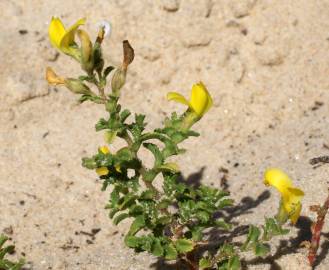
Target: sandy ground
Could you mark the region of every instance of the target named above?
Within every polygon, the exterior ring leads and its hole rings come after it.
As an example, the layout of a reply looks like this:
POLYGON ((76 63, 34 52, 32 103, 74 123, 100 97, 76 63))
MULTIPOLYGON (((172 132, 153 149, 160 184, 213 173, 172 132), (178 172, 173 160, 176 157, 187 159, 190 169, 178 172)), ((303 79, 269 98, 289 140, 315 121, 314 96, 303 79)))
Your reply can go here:
MULTIPOLYGON (((101 192, 95 173, 81 167, 81 157, 93 154, 102 142, 102 134, 95 134, 94 124, 104 113, 101 107, 91 104, 77 105, 75 96, 64 89, 49 87, 44 80, 45 67, 50 65, 62 75, 80 75, 79 67, 70 59, 57 53, 48 42, 47 27, 52 15, 60 16, 67 25, 84 16, 89 20, 85 28, 95 37, 97 22, 104 19, 112 21, 113 31, 104 48, 106 58, 110 63, 118 64, 121 58, 121 40, 129 39, 136 53, 123 94, 122 103, 133 111, 146 113, 150 128, 158 127, 165 116, 175 109, 182 111, 183 107, 165 100, 166 92, 175 90, 187 95, 192 84, 201 80, 207 85, 214 99, 214 107, 194 128, 202 134, 201 139, 192 139, 183 145, 190 150, 178 161, 186 178, 198 172, 204 183, 219 186, 223 174, 221 168, 230 170, 226 175, 232 196, 243 208, 242 215, 233 219, 242 225, 250 223, 261 224, 264 216, 270 216, 276 211, 278 196, 273 189, 268 193, 262 183, 262 173, 266 167, 277 166, 287 171, 306 194, 301 219, 296 229, 272 250, 272 258, 267 262, 257 261, 250 264, 248 269, 309 269, 305 258, 306 250, 299 247, 300 242, 308 238, 310 221, 306 216, 314 217, 307 207, 322 202, 327 195, 329 166, 311 167, 309 158, 329 154, 329 1, 325 0, 257 0, 130 0, 0 0, 0 105, 0 183, 1 187, 0 206, 0 231, 13 229, 11 237, 18 248, 15 257, 25 253, 29 269, 40 270, 85 269, 110 270, 169 269, 147 254, 136 254, 123 246, 122 235, 130 223, 124 222, 118 227, 112 225, 104 208, 109 193, 101 192), (84 232, 94 232, 93 238, 84 232)), ((325 270, 329 268, 328 241, 323 237, 317 269, 325 270)), ((327 224, 323 232, 329 233, 327 224)))

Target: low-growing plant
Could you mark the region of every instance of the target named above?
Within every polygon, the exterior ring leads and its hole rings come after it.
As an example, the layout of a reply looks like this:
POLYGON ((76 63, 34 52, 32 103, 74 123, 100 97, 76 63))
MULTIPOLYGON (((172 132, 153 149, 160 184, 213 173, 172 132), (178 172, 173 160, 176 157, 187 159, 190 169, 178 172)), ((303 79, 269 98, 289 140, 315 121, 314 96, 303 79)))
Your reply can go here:
POLYGON ((82 165, 88 169, 95 170, 102 182, 102 191, 110 190, 110 200, 106 206, 110 217, 116 225, 126 219, 131 220, 131 225, 124 238, 125 244, 137 252, 149 252, 155 256, 184 263, 188 269, 240 269, 242 253, 246 251, 253 251, 256 256, 265 256, 270 250, 269 242, 273 237, 287 234, 288 230, 282 226, 290 219, 294 225, 299 217, 303 192, 293 186, 288 176, 278 169, 268 169, 265 174, 265 184, 274 186, 282 195, 278 214, 272 218, 265 218, 265 224, 259 227, 251 225, 244 244, 227 237, 238 225, 228 223, 224 215, 234 204, 228 192, 217 188, 204 185, 193 187, 182 181, 178 164, 172 162, 169 158, 187 152, 179 145, 190 137, 200 136, 192 127, 209 111, 213 103, 210 93, 202 82, 196 83, 192 87, 190 100, 175 92, 168 93, 167 98, 185 105, 187 109, 182 115, 174 112, 163 120, 163 126, 153 130, 148 130, 145 115, 137 113, 133 115, 130 110, 122 108, 119 102, 121 92, 126 80, 127 71, 134 58, 134 51, 127 40, 123 42, 123 59, 120 67, 105 66, 102 50, 102 43, 110 28, 109 24, 103 23, 100 28, 95 42, 91 42, 89 35, 79 27, 85 23, 85 19, 81 19, 67 30, 59 18, 52 18, 49 28, 50 41, 59 51, 70 56, 80 64, 84 74, 76 78, 65 78, 56 74, 49 66, 45 75, 50 84, 64 86, 74 93, 80 95, 79 102, 90 101, 104 106, 107 115, 96 123, 96 131, 104 131, 106 145, 100 146, 94 156, 82 158, 82 165), (141 147, 147 149, 154 157, 154 164, 150 167, 145 166, 145 158, 140 152, 141 147), (125 142, 125 146, 115 152, 110 151, 109 147, 118 137, 125 142), (216 242, 209 238, 209 230, 216 231, 218 236, 216 242), (79 37, 80 43, 75 43, 75 36, 79 37), (155 179, 161 179, 159 185, 155 184, 155 179), (113 72, 110 84, 108 77, 113 72), (109 83, 111 90, 107 90, 109 83))
POLYGON ((1 234, 0 237, 0 270, 20 270, 24 264, 24 260, 19 260, 19 262, 15 262, 8 260, 10 259, 5 258, 7 254, 10 254, 14 252, 15 248, 13 245, 11 245, 5 246, 5 244, 8 239, 8 237, 4 235, 1 234))

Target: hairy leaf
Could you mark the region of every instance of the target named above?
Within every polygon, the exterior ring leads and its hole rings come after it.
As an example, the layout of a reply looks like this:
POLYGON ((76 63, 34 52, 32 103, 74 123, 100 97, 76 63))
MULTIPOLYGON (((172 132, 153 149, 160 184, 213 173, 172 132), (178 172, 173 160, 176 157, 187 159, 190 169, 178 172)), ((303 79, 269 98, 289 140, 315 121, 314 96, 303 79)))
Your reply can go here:
POLYGON ((176 248, 179 253, 186 253, 192 251, 194 247, 194 242, 190 240, 186 239, 182 238, 184 239, 178 239, 175 243, 176 248))

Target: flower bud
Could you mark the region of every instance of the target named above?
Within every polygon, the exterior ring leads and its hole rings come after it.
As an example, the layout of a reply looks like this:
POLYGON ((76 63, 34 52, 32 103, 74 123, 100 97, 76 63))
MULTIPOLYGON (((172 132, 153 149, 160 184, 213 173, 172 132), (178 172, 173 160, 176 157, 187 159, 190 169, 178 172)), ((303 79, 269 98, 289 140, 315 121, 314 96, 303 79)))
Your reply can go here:
POLYGON ((89 73, 92 72, 93 66, 93 60, 92 53, 93 47, 88 34, 86 31, 82 30, 78 30, 77 32, 80 40, 81 42, 81 60, 82 68, 89 73))
POLYGON ((131 64, 134 59, 134 50, 129 43, 128 40, 124 40, 123 43, 123 53, 124 57, 123 62, 123 69, 125 69, 126 70, 129 64, 131 64))
POLYGON ((101 44, 104 38, 105 37, 110 35, 111 31, 111 24, 107 21, 99 21, 101 22, 97 23, 97 28, 98 26, 99 30, 96 42, 100 43, 101 44))
POLYGON ((47 80, 49 84, 56 85, 63 84, 65 83, 65 79, 61 77, 58 76, 52 69, 53 68, 47 67, 46 70, 46 80, 47 80))
POLYGON ((91 95, 92 93, 92 92, 89 87, 80 81, 81 80, 69 78, 65 80, 65 86, 72 92, 78 94, 82 94, 91 95))
POLYGON ((104 139, 106 143, 110 144, 113 143, 114 140, 117 134, 117 131, 105 131, 104 135, 104 139))
POLYGON ((126 70, 125 70, 121 67, 117 69, 113 75, 112 79, 111 84, 112 91, 114 96, 119 96, 120 90, 123 86, 125 84, 126 76, 126 70))
POLYGON ((97 72, 97 73, 101 74, 102 71, 104 66, 104 61, 102 53, 102 49, 100 43, 98 43, 96 42, 93 49, 93 56, 94 68, 97 72))

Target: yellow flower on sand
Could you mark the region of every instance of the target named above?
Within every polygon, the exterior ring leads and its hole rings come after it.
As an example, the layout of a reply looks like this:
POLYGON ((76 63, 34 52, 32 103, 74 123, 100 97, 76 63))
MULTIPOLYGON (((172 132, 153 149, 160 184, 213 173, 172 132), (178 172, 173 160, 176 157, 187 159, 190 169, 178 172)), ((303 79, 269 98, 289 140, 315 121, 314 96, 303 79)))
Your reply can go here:
POLYGON ((49 37, 52 45, 59 50, 63 52, 76 58, 78 58, 77 54, 78 52, 78 47, 77 49, 74 39, 75 41, 75 35, 77 30, 79 26, 85 24, 85 20, 84 18, 80 19, 73 25, 67 29, 66 30, 62 22, 59 18, 55 17, 53 17, 50 23, 48 31, 49 33, 49 37))
MULTIPOLYGON (((96 169, 96 173, 100 176, 108 175, 109 173, 109 171, 107 167, 103 166, 104 167, 100 167, 96 169)), ((105 155, 109 153, 110 153, 110 151, 108 147, 106 146, 101 146, 100 148, 99 146, 99 151, 105 155)), ((121 170, 119 166, 117 164, 115 167, 116 171, 121 173, 121 170)))
POLYGON ((196 113, 198 117, 201 117, 209 110, 213 103, 213 101, 207 89, 203 83, 199 81, 199 83, 193 85, 192 87, 190 100, 188 101, 185 97, 180 94, 176 92, 170 92, 166 95, 168 100, 173 100, 188 106, 190 110, 191 110, 196 113))
POLYGON ((281 193, 282 199, 281 201, 282 207, 287 217, 291 220, 292 224, 296 223, 300 215, 301 209, 302 207, 301 200, 305 193, 300 189, 294 187, 292 182, 288 175, 281 170, 276 168, 272 168, 266 170, 264 177, 264 185, 270 185, 274 187, 281 193))

